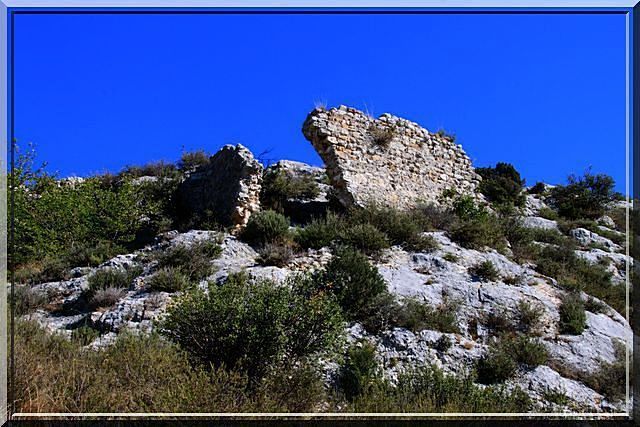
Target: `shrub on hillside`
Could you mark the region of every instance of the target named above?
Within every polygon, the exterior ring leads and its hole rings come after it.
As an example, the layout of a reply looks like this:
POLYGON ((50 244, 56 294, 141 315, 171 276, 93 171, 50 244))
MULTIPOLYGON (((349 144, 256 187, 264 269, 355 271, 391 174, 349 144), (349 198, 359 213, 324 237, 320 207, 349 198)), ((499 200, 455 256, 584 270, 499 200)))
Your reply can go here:
POLYGON ((241 238, 249 243, 261 245, 274 242, 287 237, 289 233, 289 220, 281 214, 271 210, 267 210, 253 213, 241 234, 241 238))
POLYGON ((109 288, 128 288, 131 286, 133 279, 140 275, 142 271, 142 267, 134 267, 129 269, 109 268, 98 270, 88 278, 88 289, 90 293, 95 291, 102 290, 109 288))
POLYGON ((259 256, 257 260, 261 265, 270 266, 285 267, 290 262, 294 255, 295 251, 294 247, 291 242, 287 241, 282 242, 264 244, 258 251, 259 256))
POLYGON ((265 376, 273 364, 288 361, 302 360, 314 353, 332 350, 342 330, 340 310, 331 295, 319 290, 307 279, 298 277, 291 280, 288 286, 281 286, 265 281, 251 284, 245 274, 231 275, 223 285, 210 285, 208 294, 197 289, 184 295, 168 310, 167 317, 162 326, 163 333, 189 353, 193 360, 206 364, 210 363, 217 367, 224 366, 245 371, 253 381, 265 376))
POLYGON ((339 248, 335 255, 327 265, 324 271, 316 277, 320 289, 334 293, 347 318, 356 321, 367 318, 369 313, 370 303, 376 296, 386 291, 386 283, 377 270, 369 261, 365 255, 351 248, 339 248))
POLYGON ((377 253, 381 250, 389 247, 389 243, 385 234, 370 224, 366 223, 362 224, 357 224, 349 227, 344 231, 340 237, 340 240, 346 245, 362 251, 363 253, 371 255, 377 253))
POLYGON ((199 167, 209 164, 211 155, 204 150, 200 149, 201 150, 189 151, 183 152, 179 161, 177 165, 179 170, 186 172, 193 171, 199 167))
POLYGON ((178 268, 172 267, 163 267, 156 272, 150 277, 146 281, 147 286, 150 291, 159 292, 169 292, 169 293, 181 291, 187 289, 189 286, 189 280, 178 268))
POLYGON ((490 347, 488 351, 479 359, 476 365, 477 381, 482 384, 492 384, 504 382, 509 379, 515 374, 517 367, 517 363, 509 352, 502 346, 498 344, 490 347))
POLYGON ((409 329, 415 332, 427 329, 435 330, 448 333, 459 333, 457 318, 458 304, 452 300, 446 299, 439 305, 435 307, 419 301, 414 298, 405 298, 401 307, 398 322, 398 326, 409 329))
POLYGON ((291 176, 283 170, 267 170, 264 174, 260 198, 263 206, 282 213, 286 201, 290 199, 310 200, 316 198, 320 193, 320 188, 313 176, 309 175, 291 176))
POLYGON ((468 272, 474 280, 486 282, 495 281, 499 278, 499 273, 492 262, 488 260, 486 260, 468 268, 468 272))
POLYGON ((159 161, 155 162, 151 162, 144 165, 134 165, 126 166, 120 173, 121 176, 127 176, 135 178, 144 176, 165 177, 177 177, 178 175, 176 166, 174 164, 163 161, 159 161))
MULTIPOLYGON (((29 313, 47 304, 47 299, 46 295, 33 289, 28 285, 13 285, 13 289, 14 313, 19 316, 29 313)), ((7 295, 10 300, 11 297, 11 288, 7 295)))
POLYGON ((543 182, 537 181, 536 184, 529 188, 528 191, 529 194, 542 194, 545 192, 546 188, 545 184, 543 182))
POLYGON ((559 308, 560 319, 559 326, 559 331, 564 334, 579 335, 583 332, 586 326, 586 316, 584 304, 578 295, 568 294, 561 299, 561 304, 559 308))
POLYGON ((456 375, 446 374, 440 369, 431 365, 425 365, 404 371, 399 375, 397 385, 392 385, 387 381, 368 388, 365 393, 348 404, 345 410, 351 412, 407 412, 414 413, 459 412, 477 413, 484 412, 521 412, 529 410, 532 405, 530 398, 518 387, 510 389, 492 386, 482 388, 473 383, 473 376, 462 374, 456 375))
POLYGON ((483 177, 478 190, 491 202, 498 205, 504 205, 523 206, 525 198, 522 192, 524 181, 517 170, 511 164, 499 162, 495 167, 485 167, 476 169, 477 173, 483 177))
POLYGON ((591 219, 596 219, 603 215, 605 211, 607 203, 615 200, 616 196, 614 190, 615 183, 612 177, 602 174, 593 175, 588 171, 581 177, 577 177, 573 175, 569 176, 567 185, 559 185, 553 188, 548 199, 548 203, 557 210, 560 216, 570 219, 578 219, 582 218, 591 219))
POLYGON ((342 233, 346 227, 344 220, 336 214, 330 212, 323 218, 315 218, 303 228, 298 230, 294 239, 300 246, 306 249, 310 248, 317 249, 330 246, 342 233))
POLYGON ((541 318, 544 313, 543 307, 536 303, 531 303, 523 299, 518 302, 517 309, 517 314, 518 328, 523 332, 530 334, 535 334, 539 332, 540 322, 541 318))
POLYGON ((608 400, 613 401, 623 399, 626 391, 626 373, 627 369, 625 344, 620 341, 614 341, 615 359, 612 363, 600 361, 598 369, 586 377, 584 381, 589 387, 605 396, 608 400))
POLYGON ((352 401, 357 397, 366 392, 367 388, 377 381, 381 381, 381 374, 376 357, 376 347, 366 341, 359 344, 354 344, 348 348, 344 364, 340 367, 339 380, 340 387, 347 400, 352 401))
POLYGON ((158 268, 171 268, 177 270, 191 282, 195 282, 206 278, 212 271, 211 260, 220 256, 222 249, 216 239, 199 240, 191 245, 183 244, 179 244, 174 246, 167 250, 157 253, 155 256, 158 261, 158 268))

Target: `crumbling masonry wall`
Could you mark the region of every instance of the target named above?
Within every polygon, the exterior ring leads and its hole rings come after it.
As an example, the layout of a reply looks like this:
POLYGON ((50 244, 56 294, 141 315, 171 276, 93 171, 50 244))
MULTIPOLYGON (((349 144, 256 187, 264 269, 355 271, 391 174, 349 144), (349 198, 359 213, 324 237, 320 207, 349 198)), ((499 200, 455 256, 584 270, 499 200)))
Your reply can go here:
POLYGON ((358 110, 344 106, 328 110, 317 108, 309 114, 303 126, 303 134, 310 141, 325 163, 326 169, 337 197, 344 206, 364 205, 370 202, 376 202, 402 209, 410 208, 422 201, 436 201, 444 189, 452 189, 465 194, 474 194, 481 178, 474 170, 468 157, 460 145, 456 144, 447 136, 431 133, 414 122, 387 114, 375 119, 358 110))

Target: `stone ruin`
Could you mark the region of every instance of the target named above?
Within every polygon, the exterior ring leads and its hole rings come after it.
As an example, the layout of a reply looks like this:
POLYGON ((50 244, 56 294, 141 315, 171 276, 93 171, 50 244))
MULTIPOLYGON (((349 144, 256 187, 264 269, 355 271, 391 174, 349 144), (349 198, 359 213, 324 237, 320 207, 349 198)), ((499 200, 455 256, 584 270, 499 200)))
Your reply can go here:
POLYGON ((235 146, 227 144, 211 158, 208 164, 195 170, 180 186, 178 190, 178 203, 181 209, 192 215, 203 217, 212 216, 222 225, 238 228, 245 225, 252 213, 260 209, 260 194, 262 179, 263 167, 260 162, 256 160, 250 150, 239 144, 235 146))
MULTIPOLYGON (((303 134, 311 143, 325 163, 332 194, 344 207, 359 206, 374 202, 402 209, 410 208, 421 202, 437 202, 444 189, 450 189, 482 199, 476 190, 481 178, 475 171, 461 146, 454 143, 451 137, 438 133, 432 133, 413 122, 386 113, 375 119, 356 109, 342 106, 328 110, 317 108, 309 114, 302 128, 303 134)), ((226 226, 233 226, 237 230, 246 224, 251 214, 260 209, 260 194, 264 169, 249 150, 241 145, 227 145, 212 157, 209 164, 194 171, 181 185, 178 192, 178 202, 183 210, 197 216, 213 215, 218 222, 226 226)), ((282 169, 289 174, 312 174, 320 184, 325 170, 298 163, 284 161, 270 167, 265 173, 282 169)), ((316 200, 297 205, 294 200, 290 212, 308 216, 308 212, 322 212, 317 204, 326 204, 329 186, 321 184, 323 194, 316 200)))
POLYGON ((303 126, 303 134, 312 144, 326 165, 326 170, 337 197, 344 206, 362 206, 369 202, 375 202, 403 209, 410 208, 422 201, 436 201, 444 189, 454 189, 460 193, 474 195, 481 178, 474 170, 469 159, 460 145, 455 144, 450 137, 436 133, 431 133, 414 122, 387 114, 375 119, 356 109, 341 106, 329 110, 318 108, 310 113, 303 126))

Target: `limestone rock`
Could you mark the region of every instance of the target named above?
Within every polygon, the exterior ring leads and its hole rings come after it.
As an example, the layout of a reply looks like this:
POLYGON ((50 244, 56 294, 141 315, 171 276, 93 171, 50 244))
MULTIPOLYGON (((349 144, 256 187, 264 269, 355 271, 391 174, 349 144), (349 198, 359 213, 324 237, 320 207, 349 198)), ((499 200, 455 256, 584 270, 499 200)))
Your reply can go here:
POLYGON ((211 158, 209 164, 199 168, 182 182, 177 193, 178 202, 182 210, 191 215, 205 215, 210 211, 222 225, 240 227, 246 224, 251 214, 260 209, 260 201, 259 197, 261 186, 263 167, 244 146, 239 144, 235 146, 226 145, 211 158))
POLYGON ((621 247, 610 240, 584 228, 578 228, 571 230, 570 234, 583 246, 597 245, 605 248, 611 252, 615 252, 621 250, 621 247))
POLYGON ((387 114, 375 119, 356 109, 341 106, 330 110, 316 109, 309 114, 303 126, 303 132, 325 163, 327 173, 334 188, 338 199, 344 206, 363 205, 369 202, 376 202, 400 208, 412 207, 421 201, 436 201, 444 189, 453 189, 466 194, 473 194, 481 178, 474 170, 469 159, 460 145, 455 144, 451 138, 441 134, 431 133, 414 122, 387 114))
POLYGON ((522 219, 522 223, 524 227, 532 228, 536 228, 548 230, 558 230, 558 225, 556 221, 547 219, 541 217, 533 216, 528 216, 523 218, 522 219))

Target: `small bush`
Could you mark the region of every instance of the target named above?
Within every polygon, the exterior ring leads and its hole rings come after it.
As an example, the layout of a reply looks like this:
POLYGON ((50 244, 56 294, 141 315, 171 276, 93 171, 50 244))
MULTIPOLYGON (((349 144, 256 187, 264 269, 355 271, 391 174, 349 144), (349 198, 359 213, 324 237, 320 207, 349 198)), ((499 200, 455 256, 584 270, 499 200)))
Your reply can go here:
POLYGON ((546 401, 554 404, 563 406, 567 405, 570 401, 569 397, 566 394, 563 390, 547 387, 542 394, 542 398, 546 401))
POLYGON ((585 310, 595 314, 605 313, 608 311, 608 307, 605 304, 598 300, 592 297, 588 297, 586 301, 584 303, 585 310))
POLYGON ((396 131, 395 125, 384 126, 384 125, 373 123, 368 130, 369 136, 372 142, 376 145, 386 147, 393 139, 395 135, 396 131))
POLYGON ((89 344, 99 337, 100 334, 99 331, 88 326, 82 326, 73 330, 72 331, 71 336, 71 340, 77 343, 82 346, 85 346, 89 344))
POLYGON ((456 255, 452 253, 447 253, 442 257, 447 261, 452 263, 456 263, 459 261, 459 257, 456 255))
POLYGON ((209 164, 211 155, 203 150, 195 150, 197 151, 183 152, 177 166, 182 171, 187 172, 196 170, 199 167, 209 164))
POLYGON ((591 219, 596 219, 603 215, 608 203, 615 200, 614 181, 612 177, 602 174, 593 175, 588 171, 581 177, 577 177, 573 175, 568 177, 568 184, 565 186, 559 185, 553 188, 548 199, 548 203, 557 210, 560 216, 570 219, 578 219, 582 218, 591 219))
POLYGON ((477 218, 459 221, 454 225, 448 233, 450 238, 455 242, 466 248, 470 249, 481 250, 488 246, 496 249, 500 251, 506 248, 505 239, 499 221, 492 215, 484 215, 477 218))
POLYGON ((91 308, 107 308, 111 307, 117 303, 126 293, 126 289, 119 287, 110 286, 108 287, 94 290, 89 300, 89 304, 91 308))
POLYGON ((339 248, 333 258, 327 265, 325 271, 318 275, 316 279, 321 289, 329 291, 335 294, 339 303, 348 319, 357 321, 367 318, 369 314, 370 302, 378 295, 386 291, 386 284, 375 267, 370 264, 366 256, 353 249, 347 248, 339 248))
POLYGON ((99 290, 103 290, 109 288, 117 288, 115 289, 129 288, 134 278, 140 275, 142 271, 142 267, 135 267, 127 270, 111 268, 98 270, 88 278, 88 287, 89 293, 94 293, 99 290))
POLYGON ((546 188, 545 184, 543 182, 537 181, 536 184, 529 188, 528 191, 529 194, 542 194, 545 192, 546 188))
POLYGON ((365 342, 358 345, 353 345, 348 349, 346 359, 344 364, 341 368, 339 381, 341 389, 348 400, 352 401, 358 396, 362 395, 372 383, 380 380, 381 376, 378 364, 375 358, 376 352, 376 348, 371 344, 365 342))
POLYGON ((483 324, 492 334, 501 335, 508 332, 512 331, 514 326, 512 320, 504 310, 495 310, 486 314, 482 319, 483 324))
POLYGON ((589 387, 602 394, 609 400, 612 401, 623 399, 626 392, 626 351, 624 343, 620 341, 614 341, 615 353, 616 359, 611 363, 601 361, 597 371, 587 376, 584 381, 589 387))
POLYGON ((425 303, 420 302, 414 298, 405 298, 402 305, 398 322, 398 326, 406 328, 416 332, 427 329, 435 330, 447 333, 459 333, 457 321, 457 316, 458 304, 454 301, 446 299, 439 305, 435 308, 425 303))
MULTIPOLYGON (((41 292, 36 291, 27 285, 13 285, 14 299, 15 309, 14 313, 19 316, 27 314, 47 304, 47 296, 41 292)), ((7 297, 11 298, 11 290, 9 290, 7 297)))
POLYGON ((285 202, 290 199, 309 200, 316 198, 320 193, 320 189, 318 184, 313 176, 309 175, 291 176, 283 170, 278 169, 276 170, 267 170, 264 175, 261 192, 261 203, 265 206, 279 212, 283 212, 285 202))
POLYGON ((212 239, 198 241, 190 245, 182 244, 176 245, 165 251, 156 254, 155 256, 158 261, 158 268, 171 268, 177 270, 181 273, 191 282, 195 282, 206 278, 212 271, 211 260, 220 256, 222 249, 217 240, 212 239))
POLYGON ((451 340, 448 336, 443 334, 434 344, 434 348, 440 352, 445 352, 450 349, 452 345, 452 341, 451 340))
POLYGON ((428 226, 425 219, 416 211, 405 212, 389 207, 374 204, 370 204, 363 208, 352 209, 349 213, 349 220, 351 224, 369 224, 384 233, 392 245, 404 245, 411 249, 418 248, 422 244, 431 246, 432 243, 422 239, 421 232, 428 226))
POLYGON ((525 336, 519 336, 505 341, 502 344, 507 350, 511 352, 512 356, 516 362, 528 368, 532 368, 546 363, 548 356, 545 346, 540 342, 525 336))
POLYGON ((538 216, 549 220, 557 220, 559 217, 558 213, 554 210, 550 208, 546 207, 542 207, 538 212, 538 216))
POLYGON ((490 347, 486 354, 481 357, 476 364, 477 380, 482 384, 492 384, 504 382, 515 374, 517 368, 517 364, 510 353, 500 345, 495 345, 490 347))
POLYGON ((439 244, 433 236, 429 235, 421 235, 423 234, 415 236, 407 242, 406 246, 408 250, 423 252, 433 252, 439 248, 439 244))
POLYGON ((367 332, 374 334, 381 332, 399 324, 402 314, 400 305, 392 294, 385 290, 371 298, 367 304, 363 306, 360 312, 360 317, 359 321, 367 332))
POLYGON ((349 412, 390 412, 397 413, 404 412, 419 413, 452 412, 478 413, 483 412, 521 412, 526 411, 532 406, 530 398, 518 387, 511 389, 490 386, 482 388, 475 385, 472 377, 468 375, 447 375, 440 369, 431 365, 425 365, 400 373, 396 387, 387 382, 375 384, 367 389, 365 393, 349 404, 345 410, 349 412))
POLYGON ((456 135, 447 131, 446 130, 441 128, 436 133, 439 137, 447 139, 451 142, 455 142, 456 138, 456 135))
POLYGON ((579 335, 583 332, 586 326, 586 317, 584 304, 578 295, 568 294, 562 298, 559 310, 560 316, 559 331, 564 334, 579 335))
POLYGON ((492 261, 486 260, 471 267, 467 270, 474 280, 478 280, 484 282, 495 281, 499 278, 499 274, 492 261))
POLYGON ((540 326, 540 320, 544 312, 543 307, 537 304, 529 302, 523 299, 518 302, 517 309, 517 314, 518 326, 520 330, 526 333, 537 333, 540 326))
POLYGON ((343 325, 339 308, 332 297, 316 287, 311 281, 302 277, 291 278, 287 286, 279 286, 267 281, 250 283, 245 274, 230 275, 223 285, 210 284, 208 293, 198 289, 188 292, 170 307, 161 329, 165 335, 188 352, 193 360, 207 365, 211 363, 216 367, 224 366, 245 371, 253 382, 263 378, 274 364, 284 362, 293 363, 319 352, 330 352, 337 344, 343 325))
POLYGON ((315 218, 303 228, 298 230, 294 239, 300 246, 306 249, 310 248, 317 249, 330 246, 342 233, 345 229, 345 225, 343 219, 330 211, 325 218, 315 218))
POLYGON ((345 230, 341 237, 341 241, 345 244, 361 251, 367 254, 373 254, 377 253, 381 250, 389 247, 389 243, 385 234, 380 231, 370 224, 358 224, 350 227, 345 230))
POLYGON ((157 162, 151 162, 141 166, 126 166, 120 173, 121 177, 125 175, 136 178, 144 176, 166 177, 171 176, 176 176, 176 165, 162 161, 157 162))
POLYGON ((281 214, 271 210, 267 210, 253 213, 241 234, 241 238, 251 244, 262 244, 271 243, 286 238, 289 233, 289 220, 281 214))
POLYGON ((189 285, 189 280, 178 268, 172 267, 162 267, 147 280, 147 286, 150 291, 159 292, 167 292, 171 293, 186 290, 189 285))
POLYGON ((277 243, 267 243, 257 251, 259 255, 258 260, 261 265, 283 267, 289 263, 293 257, 295 252, 291 243, 287 242, 281 242, 277 243))
POLYGON ((511 164, 505 163, 497 163, 495 167, 491 167, 477 168, 476 171, 483 177, 478 190, 491 202, 500 205, 504 205, 523 206, 525 199, 522 190, 524 182, 519 173, 511 164))

